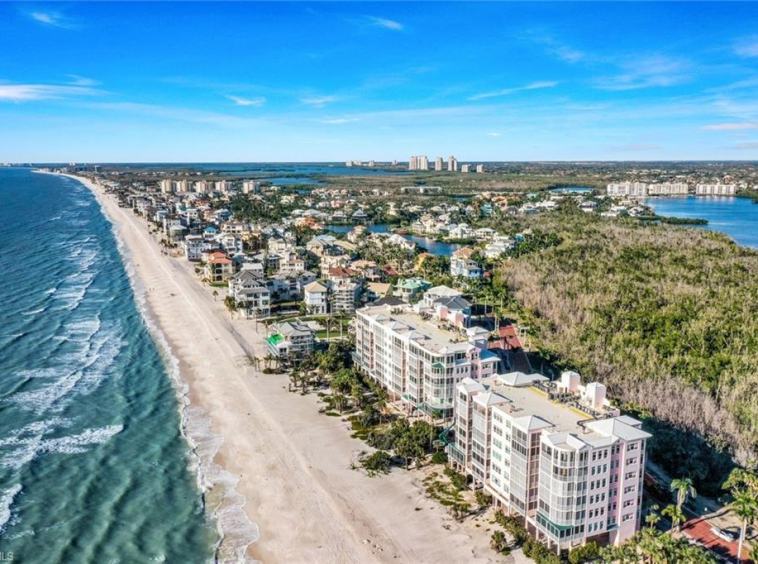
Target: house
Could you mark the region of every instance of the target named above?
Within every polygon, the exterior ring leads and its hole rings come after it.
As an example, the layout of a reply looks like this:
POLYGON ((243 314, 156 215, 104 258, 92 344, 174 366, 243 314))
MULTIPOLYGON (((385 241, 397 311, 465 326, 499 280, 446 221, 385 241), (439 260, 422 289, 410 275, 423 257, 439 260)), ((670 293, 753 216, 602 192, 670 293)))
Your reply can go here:
POLYGON ((266 340, 267 348, 268 352, 276 358, 289 360, 300 359, 310 354, 313 350, 315 338, 313 330, 305 324, 294 321, 288 321, 273 324, 270 328, 270 334, 266 340))
POLYGON ((243 270, 230 278, 228 282, 228 288, 229 296, 233 297, 240 308, 245 310, 246 314, 251 317, 266 317, 270 316, 271 295, 269 290, 260 277, 250 270, 243 270))
POLYGON ((512 239, 505 237, 498 237, 485 246, 483 250, 483 253, 486 258, 492 259, 497 258, 504 253, 508 252, 514 248, 514 242, 512 239))
POLYGON ((229 279, 234 274, 234 263, 226 254, 220 251, 216 251, 206 258, 203 266, 204 272, 204 278, 210 283, 222 283, 229 279))
POLYGON ((421 295, 425 291, 432 285, 428 282, 420 278, 410 278, 398 282, 394 289, 393 294, 407 303, 411 303, 417 300, 421 295))
POLYGON ((472 259, 475 252, 471 247, 464 247, 452 253, 451 259, 450 270, 451 276, 456 277, 463 277, 469 279, 477 279, 482 277, 483 273, 482 269, 478 263, 472 259))
POLYGON ((205 240, 201 235, 189 235, 184 240, 183 244, 185 256, 187 260, 195 262, 201 260, 203 251, 210 249, 211 244, 205 240))
POLYGON ((320 315, 326 314, 328 310, 328 291, 327 287, 317 281, 313 281, 304 287, 304 301, 309 314, 320 315))
POLYGON ((388 283, 370 282, 366 286, 366 300, 370 302, 390 296, 392 292, 392 285, 388 283))

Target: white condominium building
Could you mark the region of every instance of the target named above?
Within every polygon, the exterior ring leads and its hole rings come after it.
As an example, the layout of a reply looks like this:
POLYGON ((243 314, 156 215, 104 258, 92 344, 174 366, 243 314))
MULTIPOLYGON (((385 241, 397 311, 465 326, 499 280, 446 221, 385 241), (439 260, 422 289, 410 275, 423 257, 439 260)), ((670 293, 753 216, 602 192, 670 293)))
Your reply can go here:
POLYGON ((175 183, 176 192, 181 193, 186 193, 191 192, 192 185, 191 181, 186 179, 182 179, 175 183))
POLYGON ((701 196, 733 196, 737 190, 737 186, 734 184, 722 184, 719 183, 715 184, 696 184, 696 195, 701 196))
POLYGON ((548 382, 545 376, 515 372, 481 381, 466 379, 457 386, 455 413, 455 442, 448 446, 451 463, 472 475, 475 482, 493 495, 494 503, 510 514, 522 515, 538 538, 557 550, 579 546, 591 539, 619 546, 633 536, 640 526, 646 443, 650 435, 641 429, 641 422, 622 415, 605 399, 605 387, 595 382, 581 387, 579 374, 572 372, 564 373, 560 382, 548 382))
POLYGON ((460 169, 462 173, 469 173, 471 170, 471 165, 469 164, 465 164, 461 165, 460 169))
POLYGON ((416 409, 433 416, 448 419, 452 417, 456 385, 466 378, 477 380, 495 375, 500 359, 487 349, 488 330, 477 327, 456 331, 447 330, 444 323, 435 323, 423 319, 408 306, 368 306, 355 312, 356 348, 354 355, 356 366, 389 392, 393 399, 401 399, 409 411, 416 409))
POLYGON ((689 187, 687 183, 663 183, 659 184, 648 184, 647 191, 648 195, 687 195, 689 192, 689 187))
POLYGON ((435 160, 435 165, 434 170, 437 171, 443 171, 443 161, 442 157, 437 157, 435 160))
POLYGON ((458 170, 458 163, 457 159, 453 156, 450 156, 448 160, 448 171, 451 172, 457 172, 458 170))
POLYGON ((207 193, 209 190, 208 182, 204 180, 200 180, 195 182, 193 187, 195 192, 201 194, 207 193))
POLYGON ((259 192, 261 186, 260 182, 249 180, 243 182, 242 189, 243 193, 247 194, 259 192))
POLYGON ((480 164, 476 165, 476 172, 479 173, 483 173, 485 172, 485 168, 483 164, 480 164))
POLYGON ((607 185, 607 194, 610 196, 631 196, 644 197, 648 195, 648 184, 640 182, 626 182, 622 183, 612 183, 607 185))

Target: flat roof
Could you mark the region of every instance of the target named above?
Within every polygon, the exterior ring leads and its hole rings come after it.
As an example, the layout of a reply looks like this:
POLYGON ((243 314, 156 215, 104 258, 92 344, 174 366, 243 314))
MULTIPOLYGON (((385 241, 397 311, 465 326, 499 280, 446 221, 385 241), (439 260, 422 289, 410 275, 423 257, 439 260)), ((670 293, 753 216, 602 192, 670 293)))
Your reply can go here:
POLYGON ((404 311, 398 311, 392 312, 389 306, 370 306, 358 311, 372 318, 377 322, 392 329, 397 334, 407 336, 426 349, 437 354, 444 354, 458 352, 465 352, 471 346, 466 336, 457 332, 450 331, 422 318, 416 314, 404 311))

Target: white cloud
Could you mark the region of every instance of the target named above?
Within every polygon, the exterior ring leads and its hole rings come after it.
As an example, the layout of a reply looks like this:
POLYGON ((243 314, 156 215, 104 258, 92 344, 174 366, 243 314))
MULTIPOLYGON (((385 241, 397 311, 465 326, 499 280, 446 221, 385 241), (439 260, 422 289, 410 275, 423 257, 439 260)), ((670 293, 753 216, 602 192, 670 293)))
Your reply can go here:
POLYGON ((315 96, 304 98, 300 100, 303 104, 319 108, 323 107, 328 104, 336 101, 339 99, 337 96, 329 95, 323 96, 315 96))
POLYGON ((378 17, 371 16, 367 16, 367 19, 375 26, 394 31, 401 31, 405 28, 401 23, 394 20, 378 17))
POLYGON ((327 124, 337 125, 359 121, 359 118, 328 118, 326 119, 318 120, 320 123, 327 124))
POLYGON ((740 56, 749 58, 754 57, 758 57, 758 35, 744 38, 735 43, 734 48, 735 53, 740 56))
POLYGON ((524 86, 503 89, 496 91, 488 92, 475 95, 468 98, 468 100, 474 101, 484 99, 509 95, 515 93, 519 92, 539 89, 550 88, 557 86, 559 82, 551 81, 541 81, 539 82, 533 82, 524 86))
POLYGON ((700 128, 704 130, 715 131, 732 131, 751 130, 758 129, 758 123, 754 122, 752 123, 724 123, 707 125, 700 128))
POLYGON ((77 27, 67 18, 57 12, 45 12, 38 11, 34 12, 30 12, 28 15, 30 18, 38 23, 48 26, 66 29, 74 29, 77 27))
POLYGON ((242 106, 252 106, 256 107, 261 106, 266 103, 266 97, 248 98, 244 98, 232 95, 228 95, 227 98, 235 103, 235 105, 242 106))
POLYGON ((4 101, 9 102, 21 102, 77 96, 101 94, 101 92, 92 88, 84 86, 60 85, 30 84, 9 84, 0 82, 0 102, 4 101))
POLYGON ((679 85, 690 81, 691 64, 687 60, 669 58, 664 56, 656 55, 655 56, 643 57, 628 60, 620 64, 622 72, 616 75, 601 77, 595 80, 595 86, 603 90, 618 91, 634 90, 652 87, 667 87, 679 85))
POLYGON ((502 133, 498 132, 490 132, 486 134, 491 137, 498 137, 502 136, 502 133))
POLYGON ((100 83, 99 81, 85 77, 73 74, 68 74, 70 75, 66 75, 70 80, 69 84, 75 86, 90 87, 99 85, 100 83))

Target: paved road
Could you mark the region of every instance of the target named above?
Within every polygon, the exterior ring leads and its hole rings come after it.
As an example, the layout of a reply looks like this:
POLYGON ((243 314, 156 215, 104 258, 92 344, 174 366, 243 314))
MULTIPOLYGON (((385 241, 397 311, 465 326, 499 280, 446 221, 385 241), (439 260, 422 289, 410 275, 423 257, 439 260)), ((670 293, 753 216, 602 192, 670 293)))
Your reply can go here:
MULTIPOLYGON (((691 519, 683 525, 682 532, 705 547, 714 552, 722 557, 727 558, 731 561, 736 562, 737 557, 738 545, 737 541, 728 542, 715 535, 711 530, 713 524, 703 518, 691 519)), ((746 547, 743 547, 743 563, 745 554, 746 547)))

